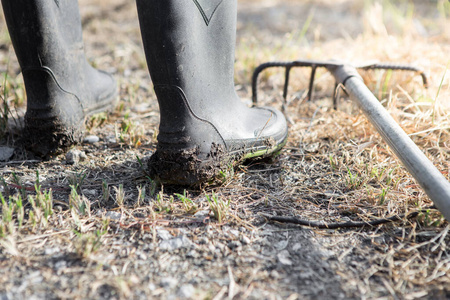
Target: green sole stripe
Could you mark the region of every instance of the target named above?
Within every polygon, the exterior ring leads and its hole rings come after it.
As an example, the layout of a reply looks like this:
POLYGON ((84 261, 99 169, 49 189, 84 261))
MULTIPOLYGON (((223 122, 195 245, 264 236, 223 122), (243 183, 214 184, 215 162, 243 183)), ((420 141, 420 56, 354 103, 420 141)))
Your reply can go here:
POLYGON ((269 156, 279 151, 285 146, 287 142, 287 137, 283 142, 277 145, 276 147, 268 149, 265 149, 253 152, 248 153, 244 155, 243 159, 249 159, 258 157, 269 156))

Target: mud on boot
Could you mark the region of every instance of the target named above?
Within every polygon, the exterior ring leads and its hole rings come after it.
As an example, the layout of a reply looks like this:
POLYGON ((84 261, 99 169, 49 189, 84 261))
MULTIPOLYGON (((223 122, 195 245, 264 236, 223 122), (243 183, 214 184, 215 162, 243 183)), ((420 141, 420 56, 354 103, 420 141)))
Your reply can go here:
POLYGON ((258 153, 250 150, 246 153, 239 151, 235 153, 231 153, 220 147, 213 144, 211 148, 220 148, 211 152, 203 159, 198 148, 180 150, 158 149, 150 158, 148 164, 150 176, 158 182, 170 185, 191 186, 200 186, 206 183, 212 183, 222 175, 230 172, 233 167, 247 159, 258 157, 261 158, 271 156, 281 150, 285 143, 285 142, 273 144, 274 148, 267 148, 258 153))
POLYGON ((148 164, 150 176, 159 182, 170 185, 197 186, 210 181, 217 177, 220 173, 228 169, 232 160, 226 153, 222 147, 218 147, 217 151, 211 151, 206 157, 202 157, 202 154, 198 148, 170 150, 172 149, 158 149, 151 157, 148 164))

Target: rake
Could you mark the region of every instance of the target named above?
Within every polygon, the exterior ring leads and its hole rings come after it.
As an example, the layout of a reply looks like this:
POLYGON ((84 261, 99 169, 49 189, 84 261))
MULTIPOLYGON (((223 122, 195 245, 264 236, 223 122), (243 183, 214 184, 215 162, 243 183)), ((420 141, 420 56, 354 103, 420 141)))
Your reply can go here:
POLYGON ((421 69, 409 65, 387 64, 369 64, 355 67, 350 64, 337 61, 300 60, 289 62, 269 62, 261 65, 255 69, 252 80, 252 87, 253 103, 257 104, 257 91, 258 77, 261 72, 269 68, 280 67, 285 68, 285 82, 283 92, 283 99, 286 104, 290 74, 292 68, 305 67, 311 68, 311 76, 309 84, 308 100, 312 100, 313 96, 314 80, 317 68, 325 68, 332 74, 336 82, 333 100, 334 108, 337 109, 340 87, 356 103, 410 173, 416 180, 448 222, 450 219, 450 184, 442 174, 432 163, 394 120, 364 83, 363 79, 358 72, 358 69, 363 70, 378 69, 400 71, 409 71, 419 73, 426 88, 428 84, 427 77, 421 69))

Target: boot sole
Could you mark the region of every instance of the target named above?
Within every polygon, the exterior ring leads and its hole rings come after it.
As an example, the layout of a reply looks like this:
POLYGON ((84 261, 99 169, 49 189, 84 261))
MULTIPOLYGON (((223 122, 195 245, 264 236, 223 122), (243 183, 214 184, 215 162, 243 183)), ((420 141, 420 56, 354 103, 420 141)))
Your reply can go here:
POLYGON ((151 157, 148 163, 150 177, 161 184, 170 185, 195 187, 210 183, 214 183, 220 174, 226 174, 228 171, 244 161, 250 159, 263 158, 275 155, 284 147, 287 142, 287 135, 281 140, 276 143, 272 143, 273 147, 268 147, 249 148, 238 151, 228 152, 224 151, 223 147, 219 147, 210 153, 208 159, 200 159, 196 149, 169 150, 163 149, 158 149, 151 157))

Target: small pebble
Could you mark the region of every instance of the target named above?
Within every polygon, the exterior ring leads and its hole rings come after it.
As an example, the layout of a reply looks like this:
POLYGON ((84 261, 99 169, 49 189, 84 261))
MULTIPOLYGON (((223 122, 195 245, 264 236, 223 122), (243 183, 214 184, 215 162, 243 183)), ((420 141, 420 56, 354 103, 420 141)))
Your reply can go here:
POLYGON ((162 250, 173 251, 182 248, 190 248, 192 245, 192 243, 186 236, 182 235, 184 236, 179 236, 171 239, 169 240, 164 240, 159 244, 159 248, 162 250))
POLYGON ((274 270, 270 272, 271 277, 272 277, 276 279, 280 278, 282 276, 275 270, 274 270))
POLYGON ((205 237, 200 237, 197 241, 198 244, 201 245, 205 245, 207 244, 209 240, 205 237))
POLYGON ((88 144, 92 144, 96 143, 100 141, 100 138, 98 136, 94 135, 89 135, 84 138, 83 142, 88 144))
POLYGON ((83 161, 87 159, 86 153, 77 149, 71 149, 66 155, 66 163, 69 164, 77 165, 80 161, 83 161))
POLYGON ((200 257, 200 254, 196 251, 194 250, 189 251, 186 255, 186 257, 191 258, 196 258, 200 257))
POLYGON ((114 144, 118 142, 117 141, 115 137, 116 136, 108 136, 106 139, 107 142, 110 143, 114 144))
POLYGON ((182 299, 190 299, 194 296, 195 290, 194 286, 191 285, 191 284, 187 284, 182 286, 181 287, 178 292, 178 296, 182 299))
POLYGON ((299 243, 298 243, 294 244, 294 245, 292 249, 293 251, 297 251, 301 249, 302 247, 303 246, 299 243))
POLYGON ((241 243, 237 241, 232 241, 228 243, 227 246, 232 250, 233 250, 241 246, 241 243))
POLYGON ((138 251, 137 250, 136 254, 139 259, 145 261, 149 258, 148 257, 145 253, 138 251))
POLYGON ((239 233, 240 234, 238 230, 231 229, 230 228, 229 233, 235 236, 236 238, 239 237, 239 233))
POLYGON ((247 236, 243 236, 240 238, 240 242, 245 245, 247 245, 251 243, 251 241, 247 236))
POLYGON ((44 254, 47 255, 52 255, 61 251, 60 250, 58 247, 53 247, 55 248, 47 248, 44 250, 44 254))
POLYGON ((197 212, 193 215, 196 217, 205 217, 209 215, 210 213, 210 211, 208 210, 201 210, 197 212))
POLYGON ((67 267, 67 261, 63 260, 59 260, 55 263, 54 267, 56 270, 63 269, 67 267))
POLYGON ((164 277, 166 278, 162 278, 160 282, 160 286, 164 288, 171 288, 177 285, 178 281, 176 278, 170 277, 164 277))
POLYGON ((83 189, 82 191, 84 195, 89 196, 93 196, 93 197, 97 196, 97 190, 93 189, 83 189))
POLYGON ((168 240, 173 238, 173 236, 166 230, 162 229, 158 229, 157 232, 158 237, 163 240, 168 240))
POLYGON ((288 240, 285 240, 275 243, 275 245, 274 245, 277 250, 284 250, 288 245, 289 241, 288 240))
POLYGON ((290 255, 288 251, 287 250, 283 250, 277 254, 277 257, 280 263, 284 265, 292 265, 293 263, 291 259, 290 260, 290 255))
POLYGON ((116 212, 112 211, 108 211, 105 215, 106 218, 109 218, 113 220, 120 220, 121 217, 121 213, 116 212))

